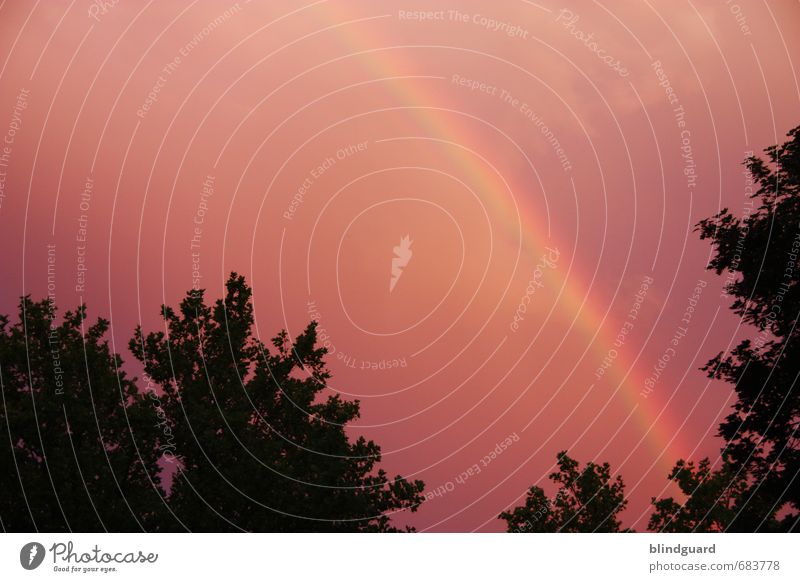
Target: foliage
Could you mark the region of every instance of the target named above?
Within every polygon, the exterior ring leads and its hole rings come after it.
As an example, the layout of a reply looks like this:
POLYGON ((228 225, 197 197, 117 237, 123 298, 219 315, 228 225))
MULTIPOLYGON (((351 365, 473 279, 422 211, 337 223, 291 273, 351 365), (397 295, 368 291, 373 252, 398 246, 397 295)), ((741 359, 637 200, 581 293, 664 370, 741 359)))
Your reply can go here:
POLYGON ((679 460, 669 475, 669 479, 675 481, 688 500, 681 505, 671 497, 658 500, 653 499, 655 510, 650 518, 648 529, 659 532, 717 532, 726 531, 734 519, 738 511, 737 503, 746 488, 746 481, 736 474, 735 470, 728 464, 724 464, 720 469, 714 470, 709 459, 705 458, 696 466, 690 461, 679 460))
POLYGON ((0 433, 10 444, 0 449, 0 527, 6 531, 394 531, 391 515, 406 508, 414 512, 422 500, 423 482, 390 477, 377 466, 381 458, 380 446, 361 437, 351 441, 345 427, 359 415, 359 402, 347 402, 334 393, 323 398, 330 375, 324 364, 325 349, 316 346, 315 322, 292 341, 284 330, 267 347, 254 336, 251 291, 242 277, 234 275, 227 281, 225 298, 206 306, 203 292, 190 292, 177 309, 162 307, 165 331, 145 334, 138 328, 129 346, 146 371, 139 383, 125 374, 121 358, 111 350, 105 337, 110 323, 101 319, 89 327, 84 305, 57 323, 54 305, 22 298, 18 324, 0 316, 0 379, 2 383, 0 433))
POLYGON ((729 272, 726 292, 733 297, 732 310, 758 332, 756 339, 745 339, 728 354, 719 353, 703 368, 711 378, 722 380, 733 386, 737 398, 732 411, 720 424, 719 434, 725 441, 723 468, 712 473, 702 461, 697 470, 680 460, 670 477, 678 482, 687 499, 686 508, 679 508, 671 499, 656 501, 657 514, 650 525, 658 528, 662 525, 682 531, 715 528, 731 531, 770 531, 791 529, 797 522, 797 511, 800 506, 800 443, 797 432, 800 422, 800 392, 797 384, 800 373, 800 341, 796 327, 800 304, 800 127, 789 132, 790 141, 765 149, 767 160, 751 157, 744 162, 757 186, 752 212, 739 219, 726 209, 698 224, 701 239, 709 239, 715 252, 709 266, 719 274, 729 272), (665 516, 677 512, 678 519, 670 524, 665 516))
POLYGON ((628 505, 624 495, 624 482, 620 476, 612 479, 609 463, 598 464, 588 462, 583 470, 579 470, 579 463, 568 456, 566 450, 558 454, 558 470, 549 475, 549 479, 560 486, 553 500, 548 498, 543 489, 533 485, 528 492, 524 504, 498 516, 507 522, 507 531, 511 533, 544 532, 620 532, 622 527, 617 515, 628 505))
POLYGON ((2 400, 0 404, 0 434, 7 444, 0 449, 0 523, 6 531, 140 531, 153 527, 158 513, 165 510, 158 476, 155 419, 152 409, 123 371, 121 357, 112 353, 105 338, 109 323, 101 319, 87 326, 85 307, 64 314, 62 323, 56 323, 55 307, 48 301, 33 302, 26 296, 19 304, 19 321, 11 326, 7 317, 0 317, 0 379, 2 383, 2 400))
POLYGON ((161 400, 178 463, 169 501, 181 525, 195 531, 391 531, 390 514, 407 508, 414 512, 422 500, 423 482, 410 482, 398 476, 391 480, 377 465, 381 458, 380 446, 362 437, 350 442, 344 427, 359 416, 359 403, 342 400, 336 393, 323 397, 330 374, 324 364, 325 349, 316 346, 316 325, 313 321, 293 342, 284 330, 274 338, 270 349, 253 335, 254 322, 251 291, 242 277, 233 274, 227 282, 225 297, 211 305, 204 303, 204 292, 189 292, 177 311, 163 306, 165 331, 146 334, 137 329, 129 347, 163 394, 161 400))

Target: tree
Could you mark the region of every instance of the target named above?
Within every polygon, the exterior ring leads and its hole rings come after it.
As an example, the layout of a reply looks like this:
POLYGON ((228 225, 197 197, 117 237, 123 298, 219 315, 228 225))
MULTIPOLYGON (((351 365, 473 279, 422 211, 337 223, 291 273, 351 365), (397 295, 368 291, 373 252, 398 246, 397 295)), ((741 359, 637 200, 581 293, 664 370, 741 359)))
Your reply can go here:
POLYGON ((6 443, 0 450, 0 524, 5 531, 141 531, 152 527, 157 513, 164 509, 155 447, 155 416, 136 386, 121 369, 122 359, 110 350, 104 337, 109 323, 101 318, 87 327, 85 306, 64 314, 63 321, 57 323, 55 308, 49 301, 33 302, 26 296, 19 304, 19 321, 10 326, 8 316, 0 316, 0 436, 6 443))
POLYGON ((507 522, 508 533, 550 532, 620 532, 622 527, 617 515, 628 505, 624 495, 625 484, 620 476, 612 480, 609 463, 598 465, 592 462, 587 463, 582 471, 579 470, 579 463, 568 456, 566 450, 557 454, 559 470, 549 475, 549 479, 560 486, 553 500, 549 499, 542 488, 533 485, 528 491, 524 505, 515 508, 510 512, 502 512, 499 517, 507 522))
MULTIPOLYGON (((406 508, 414 512, 422 500, 423 482, 388 478, 384 470, 376 468, 381 458, 380 446, 361 437, 351 443, 344 428, 359 415, 359 401, 348 402, 335 395, 321 396, 331 375, 324 364, 325 349, 316 346, 316 322, 312 322, 293 342, 283 330, 273 339, 271 349, 252 334, 254 321, 250 290, 243 277, 234 274, 227 280, 225 297, 210 306, 205 304, 203 291, 189 292, 177 308, 161 307, 166 331, 145 334, 138 327, 129 349, 144 366, 148 382, 157 387, 177 467, 168 502, 181 524, 194 531, 393 531, 390 515, 406 508)), ((177 528, 177 522, 163 524, 163 529, 177 528)))
MULTIPOLYGON (((733 299, 731 309, 758 332, 756 339, 745 339, 729 354, 719 353, 703 368, 711 378, 723 380, 733 386, 737 398, 732 411, 720 424, 719 434, 725 441, 723 470, 717 473, 709 472, 707 464, 689 477, 682 474, 691 466, 680 460, 671 478, 677 477, 692 509, 680 509, 678 523, 688 528, 720 527, 726 531, 767 531, 792 529, 797 523, 797 511, 800 506, 800 443, 797 432, 800 425, 800 391, 797 384, 800 371, 800 343, 797 330, 800 299, 800 127, 788 132, 789 142, 765 149, 767 161, 752 156, 744 162, 757 186, 752 210, 740 219, 726 209, 698 224, 701 239, 709 239, 715 253, 709 265, 718 275, 728 271, 726 291, 733 299), (701 517, 704 508, 709 517, 701 517), (712 492, 719 493, 714 502, 712 492)), ((661 500, 655 507, 674 509, 667 500, 661 500)), ((663 514, 653 524, 660 525, 663 514)))
POLYGON ((746 479, 736 473, 735 468, 724 462, 721 468, 714 470, 709 459, 705 458, 695 467, 694 462, 679 460, 669 475, 669 479, 676 482, 687 500, 682 505, 670 497, 657 500, 653 498, 655 509, 649 520, 648 530, 667 533, 678 532, 720 532, 728 530, 733 523, 738 510, 737 504, 747 485, 746 479))

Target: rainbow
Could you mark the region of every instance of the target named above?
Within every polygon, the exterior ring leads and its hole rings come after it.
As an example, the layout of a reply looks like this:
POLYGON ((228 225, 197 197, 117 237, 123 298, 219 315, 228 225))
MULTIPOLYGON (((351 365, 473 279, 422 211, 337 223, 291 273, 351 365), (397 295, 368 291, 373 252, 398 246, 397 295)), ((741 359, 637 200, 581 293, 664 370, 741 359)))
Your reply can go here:
MULTIPOLYGON (((401 104, 397 109, 407 109, 412 112, 418 124, 428 136, 441 142, 455 145, 481 143, 474 132, 454 119, 459 113, 463 118, 472 117, 467 114, 430 106, 436 100, 430 88, 431 78, 409 78, 407 71, 412 68, 403 48, 432 48, 458 50, 478 54, 470 49, 441 46, 383 46, 377 34, 366 25, 355 35, 345 33, 341 27, 333 28, 339 41, 360 58, 360 62, 377 78, 396 77, 386 91, 401 104)), ((646 376, 638 370, 636 361, 622 349, 600 382, 609 382, 615 389, 608 402, 619 395, 629 407, 643 435, 636 448, 645 443, 656 457, 655 463, 669 473, 677 459, 695 449, 682 441, 681 428, 685 422, 671 416, 668 408, 675 392, 665 401, 654 393, 650 399, 640 395, 646 376)), ((480 185, 478 192, 490 192, 487 203, 512 233, 515 228, 523 251, 529 257, 539 257, 546 247, 564 248, 551 232, 551 226, 532 207, 530 201, 521 200, 525 228, 520 217, 520 209, 513 196, 502 196, 496 193, 511 186, 498 184, 498 176, 487 167, 487 163, 477 163, 471 152, 471 144, 464 147, 447 147, 448 153, 474 184, 480 185)), ((580 277, 572 263, 568 272, 558 269, 547 275, 559 278, 558 308, 567 310, 573 321, 569 331, 574 327, 588 339, 589 345, 582 359, 591 351, 600 363, 615 342, 619 326, 606 323, 612 308, 591 300, 587 291, 593 284, 596 272, 590 277, 580 277)), ((328 12, 327 18, 332 22, 359 22, 344 17, 345 6, 325 3, 316 7, 328 12)), ((530 383, 519 397, 530 389, 530 383)))

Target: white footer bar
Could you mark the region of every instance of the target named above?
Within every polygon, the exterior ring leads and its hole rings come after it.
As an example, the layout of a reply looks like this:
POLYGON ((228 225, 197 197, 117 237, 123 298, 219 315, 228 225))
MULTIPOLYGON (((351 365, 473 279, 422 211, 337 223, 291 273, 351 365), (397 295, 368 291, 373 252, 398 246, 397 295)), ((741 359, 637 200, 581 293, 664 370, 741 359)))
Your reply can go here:
POLYGON ((185 579, 227 582, 258 574, 258 580, 391 581, 552 580, 581 577, 620 580, 800 580, 798 536, 787 534, 405 534, 1 534, 0 539, 0 580, 174 580, 185 579))

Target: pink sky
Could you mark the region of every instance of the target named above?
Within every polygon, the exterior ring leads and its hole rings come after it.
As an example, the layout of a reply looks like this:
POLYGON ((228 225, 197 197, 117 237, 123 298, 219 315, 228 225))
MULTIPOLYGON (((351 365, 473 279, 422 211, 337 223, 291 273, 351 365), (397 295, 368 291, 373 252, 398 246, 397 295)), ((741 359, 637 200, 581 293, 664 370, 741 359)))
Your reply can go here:
POLYGON ((779 141, 799 120, 800 5, 796 2, 601 2, 568 8, 546 2, 368 2, 334 0, 311 3, 123 2, 6 2, 0 6, 0 131, 6 135, 0 216, 3 255, 0 312, 12 312, 20 294, 46 295, 47 244, 57 248, 56 303, 66 309, 85 299, 91 314, 111 318, 116 349, 122 353, 135 325, 156 329, 159 303, 176 303, 197 277, 215 298, 229 272, 236 269, 253 283, 259 336, 267 340, 283 327, 296 334, 315 316, 330 342, 331 389, 362 401, 362 418, 352 430, 382 444, 384 468, 447 490, 401 521, 433 531, 501 530, 496 514, 518 503, 531 483, 544 484, 560 449, 582 460, 608 461, 626 479, 630 501, 625 524, 644 530, 650 498, 669 490, 665 476, 676 459, 717 454, 716 426, 732 401, 729 387, 708 381, 698 368, 745 333, 722 295, 723 278, 704 270, 711 250, 691 229, 723 206, 741 214, 747 202, 743 157, 779 141), (408 234, 412 253, 391 293, 393 248, 408 234), (664 355, 670 358, 646 397, 641 391, 664 355), (627 318, 643 282, 651 280, 635 320, 627 318), (701 291, 691 318, 685 315, 700 280, 701 291), (609 367, 598 380, 596 370, 615 348, 609 367), (512 444, 492 458, 491 451, 512 434, 512 444), (482 470, 457 483, 455 478, 475 465, 482 470), (85 282, 81 290, 77 269, 85 256, 85 282))

